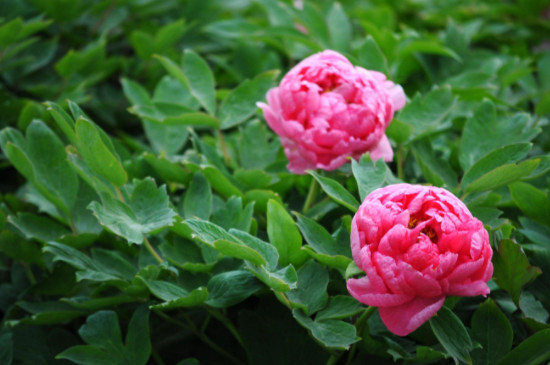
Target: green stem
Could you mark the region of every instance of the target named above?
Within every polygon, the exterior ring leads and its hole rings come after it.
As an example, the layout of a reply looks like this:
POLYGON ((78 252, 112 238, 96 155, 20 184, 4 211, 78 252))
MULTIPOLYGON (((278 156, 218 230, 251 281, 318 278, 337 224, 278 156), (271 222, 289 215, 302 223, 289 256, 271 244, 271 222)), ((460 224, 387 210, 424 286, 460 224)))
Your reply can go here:
MULTIPOLYGON (((374 312, 376 309, 376 307, 368 306, 363 313, 359 318, 355 324, 356 330, 356 332, 358 336, 363 332, 365 325, 367 321, 374 312)), ((357 344, 359 343, 354 343, 351 348, 347 357, 346 365, 350 365, 352 361, 356 351, 357 351, 357 344)))
POLYGON ((114 189, 116 189, 117 196, 118 198, 121 202, 125 202, 125 200, 123 196, 119 187, 118 186, 114 189))
POLYGON ((227 149, 225 141, 221 132, 222 131, 218 129, 217 132, 224 159, 225 164, 228 166, 230 165, 230 158, 227 149))
POLYGON ((203 333, 200 332, 196 327, 193 322, 189 319, 185 313, 183 313, 185 319, 186 319, 187 324, 171 317, 160 311, 155 311, 155 313, 164 319, 181 327, 191 332, 195 335, 202 341, 222 356, 226 358, 233 363, 239 365, 245 365, 242 361, 238 359, 231 354, 226 351, 211 340, 203 333))
POLYGON ((327 361, 326 365, 333 365, 337 364, 338 360, 339 360, 343 353, 341 352, 340 352, 336 354, 331 354, 331 355, 327 361))
POLYGON ((287 308, 292 309, 292 307, 289 300, 288 299, 284 294, 283 292, 275 291, 274 292, 274 293, 277 298, 280 302, 284 304, 287 308))
POLYGON ((315 178, 312 178, 312 181, 305 201, 302 210, 303 213, 306 213, 313 205, 317 196, 319 188, 319 184, 317 182, 315 178))
POLYGON ((238 331, 232 322, 222 313, 212 308, 208 307, 207 308, 208 312, 219 321, 232 333, 235 338, 243 348, 245 348, 243 340, 238 331))
POLYGON ((156 364, 161 365, 166 365, 162 358, 161 358, 159 354, 153 346, 151 354, 153 358, 156 363, 156 364))
POLYGON ((26 275, 31 285, 35 285, 37 282, 35 277, 31 269, 28 264, 24 262, 20 262, 20 263, 23 267, 26 275))
POLYGON ((146 248, 157 261, 161 264, 165 263, 164 262, 164 261, 160 256, 154 249, 149 241, 145 235, 144 236, 144 243, 146 248))

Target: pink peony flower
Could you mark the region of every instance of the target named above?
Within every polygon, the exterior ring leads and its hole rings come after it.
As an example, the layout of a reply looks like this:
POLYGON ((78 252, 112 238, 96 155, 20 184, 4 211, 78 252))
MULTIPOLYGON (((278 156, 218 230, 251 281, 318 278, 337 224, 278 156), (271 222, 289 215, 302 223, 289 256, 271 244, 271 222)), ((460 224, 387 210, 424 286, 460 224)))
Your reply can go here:
POLYGON ((364 304, 379 307, 380 317, 391 332, 401 336, 411 333, 434 315, 442 306, 447 295, 466 296, 487 295, 490 291, 486 283, 492 277, 493 267, 491 261, 492 253, 487 232, 480 221, 473 217, 465 205, 451 193, 441 188, 404 184, 397 184, 378 189, 369 194, 359 208, 353 219, 351 229, 351 246, 353 257, 358 267, 366 273, 364 277, 348 280, 347 287, 351 295, 364 304))
POLYGON ((394 153, 384 132, 392 119, 395 111, 403 107, 405 103, 405 95, 401 87, 390 81, 381 73, 354 66, 342 55, 334 51, 328 50, 308 57, 298 64, 283 77, 279 86, 269 90, 267 94, 267 103, 258 103, 270 127, 279 135, 289 162, 288 169, 294 173, 303 174, 306 169, 319 169, 332 170, 338 168, 348 161, 348 155, 356 159, 366 152, 370 152, 372 158, 391 161, 394 153))

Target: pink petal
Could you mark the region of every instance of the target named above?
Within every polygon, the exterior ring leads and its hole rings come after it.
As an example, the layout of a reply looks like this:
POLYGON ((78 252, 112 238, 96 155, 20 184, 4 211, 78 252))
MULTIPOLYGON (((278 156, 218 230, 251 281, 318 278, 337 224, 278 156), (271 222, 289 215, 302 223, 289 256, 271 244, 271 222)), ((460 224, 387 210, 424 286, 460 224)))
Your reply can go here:
POLYGON ((467 282, 455 284, 450 284, 447 292, 449 295, 462 296, 470 296, 485 295, 489 294, 490 290, 486 283, 483 281, 479 280, 472 282, 467 282))
POLYGON ((375 291, 367 276, 357 279, 349 279, 347 282, 347 287, 350 294, 359 301, 368 305, 382 307, 392 307, 401 305, 410 301, 415 297, 403 294, 381 293, 375 291))
POLYGON ((380 317, 389 330, 393 333, 400 336, 406 336, 418 328, 435 314, 442 306, 446 296, 440 296, 442 297, 430 298, 417 297, 407 303, 393 307, 380 307, 379 310, 380 317))
POLYGON ((371 159, 374 160, 382 159, 387 162, 393 161, 393 150, 389 141, 386 135, 383 135, 379 142, 370 152, 371 159))

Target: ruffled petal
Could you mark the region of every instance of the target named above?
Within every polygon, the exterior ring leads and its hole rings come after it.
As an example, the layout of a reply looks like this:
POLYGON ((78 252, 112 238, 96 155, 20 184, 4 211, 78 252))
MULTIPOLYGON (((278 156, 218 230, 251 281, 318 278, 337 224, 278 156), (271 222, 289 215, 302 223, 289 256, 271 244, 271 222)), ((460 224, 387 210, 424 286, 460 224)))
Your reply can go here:
POLYGON ((371 159, 374 160, 382 159, 386 162, 389 162, 393 160, 393 150, 389 141, 386 135, 383 135, 379 142, 370 152, 371 159))
POLYGON ((411 301, 398 306, 390 307, 380 307, 379 310, 380 317, 389 330, 393 333, 400 336, 405 336, 417 329, 434 315, 435 315, 442 306, 445 300, 445 296, 430 298, 416 297, 411 301))

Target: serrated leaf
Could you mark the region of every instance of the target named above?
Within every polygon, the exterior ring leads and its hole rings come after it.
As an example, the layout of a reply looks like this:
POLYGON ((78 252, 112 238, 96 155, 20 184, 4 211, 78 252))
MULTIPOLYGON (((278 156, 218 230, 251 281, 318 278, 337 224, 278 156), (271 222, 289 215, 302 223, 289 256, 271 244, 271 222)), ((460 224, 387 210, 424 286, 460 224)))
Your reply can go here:
POLYGON ((467 364, 471 363, 470 352, 473 348, 473 344, 469 335, 465 327, 459 318, 448 308, 444 306, 438 311, 436 316, 432 317, 429 321, 431 327, 435 335, 441 344, 450 355, 455 359, 467 364))
POLYGON ((530 115, 520 113, 507 117, 501 117, 497 118, 496 109, 494 105, 491 101, 486 100, 474 111, 474 115, 466 121, 463 131, 463 135, 461 141, 459 155, 460 164, 464 170, 468 170, 476 161, 498 148, 512 144, 528 142, 540 133, 540 129, 529 127, 529 123, 530 115), (490 133, 491 138, 487 138, 487 133, 490 133))
POLYGON ((125 203, 110 196, 103 196, 103 200, 102 204, 95 202, 90 203, 89 207, 93 212, 103 226, 132 243, 142 244, 145 235, 153 231, 172 225, 176 214, 170 207, 169 203, 169 199, 164 186, 157 188, 154 180, 147 178, 143 180, 136 180, 130 185, 125 186, 123 192, 126 196, 125 203))
POLYGON ((307 258, 307 254, 301 250, 302 242, 302 238, 294 221, 290 215, 281 204, 274 200, 269 200, 267 211, 267 231, 270 243, 276 248, 279 254, 279 264, 283 267, 291 263, 297 267, 301 266, 307 258))
POLYGON ((518 305, 521 292, 523 286, 531 281, 536 277, 542 273, 538 267, 534 267, 530 265, 525 254, 520 245, 510 240, 501 240, 498 250, 498 254, 493 257, 494 272, 493 277, 494 281, 503 289, 510 293, 516 305, 518 305))
POLYGON ((308 173, 314 177, 321 186, 324 191, 334 200, 341 205, 349 209, 353 212, 356 212, 359 206, 359 204, 353 195, 350 193, 336 181, 332 179, 325 177, 321 176, 314 171, 308 170, 308 173))
POLYGON ((228 129, 238 125, 254 114, 257 109, 256 102, 263 99, 265 94, 272 85, 274 80, 280 71, 268 71, 260 74, 251 80, 245 80, 227 95, 221 105, 217 115, 220 121, 221 130, 228 129))
POLYGON ((404 124, 412 128, 407 140, 413 140, 427 136, 450 127, 449 116, 456 105, 456 98, 449 87, 433 88, 430 92, 425 95, 416 94, 411 101, 406 104, 402 110, 400 110, 395 119, 404 124))

